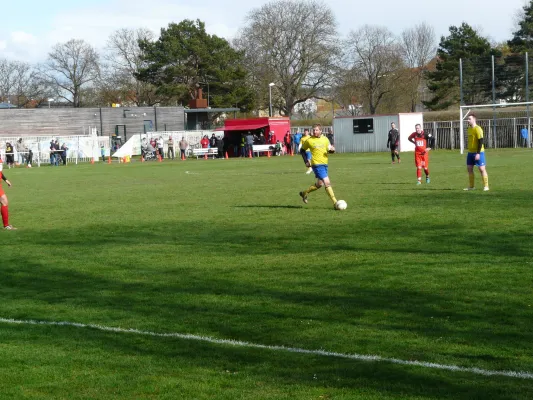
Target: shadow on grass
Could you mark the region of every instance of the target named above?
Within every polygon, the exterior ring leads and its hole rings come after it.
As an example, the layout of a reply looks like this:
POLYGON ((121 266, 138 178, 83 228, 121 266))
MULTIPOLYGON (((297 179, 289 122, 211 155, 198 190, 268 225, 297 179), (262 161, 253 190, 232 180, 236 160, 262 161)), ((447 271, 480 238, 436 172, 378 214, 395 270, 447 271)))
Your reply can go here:
POLYGON ((233 206, 233 208, 262 208, 281 209, 302 209, 303 207, 304 206, 288 205, 235 205, 237 206, 233 206))
MULTIPOLYGON (((450 271, 451 276, 463 274, 462 265, 492 256, 512 259, 533 257, 529 233, 498 231, 481 232, 468 226, 467 222, 438 224, 406 218, 343 224, 342 218, 324 225, 324 239, 318 244, 301 236, 306 227, 305 223, 270 227, 203 220, 149 225, 104 224, 76 230, 18 231, 20 241, 51 250, 50 254, 29 252, 1 258, 0 281, 4 317, 65 319, 116 326, 115 321, 135 321, 137 329, 158 330, 162 327, 176 331, 276 345, 283 345, 315 349, 323 345, 333 351, 348 352, 361 349, 407 359, 416 353, 422 361, 439 362, 439 355, 467 366, 497 365, 499 369, 513 369, 513 354, 529 348, 533 335, 530 328, 531 314, 522 310, 523 305, 492 288, 487 297, 477 297, 457 290, 445 282, 436 283, 436 290, 424 290, 423 281, 406 282, 398 279, 402 267, 415 265, 430 275, 448 263, 459 271, 450 271), (437 345, 440 338, 465 345, 458 348, 437 345), (320 325, 302 326, 301 320, 316 320, 320 325), (398 271, 388 267, 381 270, 381 264, 398 263, 398 271), (435 344, 430 354, 425 347, 429 341, 435 344), (394 278, 398 280, 396 285, 380 283, 394 278), (364 274, 374 281, 370 288, 364 274), (98 267, 93 273, 87 265, 98 267), (241 257, 248 265, 238 262, 241 257), (109 249, 116 253, 109 257, 109 249)), ((374 368, 365 363, 336 361, 321 372, 335 379, 343 375, 336 387, 356 387, 362 381, 386 391, 390 381, 392 391, 403 391, 402 381, 411 372, 427 378, 427 373, 413 368, 380 364, 374 368), (366 372, 374 369, 376 376, 366 372)), ((405 384, 409 393, 440 393, 449 386, 458 392, 450 398, 471 398, 464 395, 473 389, 467 381, 454 389, 450 373, 432 372, 435 383, 405 384)), ((248 366, 260 361, 246 355, 248 351, 242 350, 243 362, 248 366)), ((285 372, 271 372, 280 380, 288 371, 275 362, 272 366, 285 372)), ((311 371, 300 365, 304 374, 293 379, 295 383, 311 371)), ((479 265, 480 273, 488 273, 488 266, 479 265)), ((483 396, 487 394, 485 389, 475 386, 483 396)), ((184 355, 195 362, 195 353, 184 355)), ((473 285, 480 293, 484 285, 473 285)))

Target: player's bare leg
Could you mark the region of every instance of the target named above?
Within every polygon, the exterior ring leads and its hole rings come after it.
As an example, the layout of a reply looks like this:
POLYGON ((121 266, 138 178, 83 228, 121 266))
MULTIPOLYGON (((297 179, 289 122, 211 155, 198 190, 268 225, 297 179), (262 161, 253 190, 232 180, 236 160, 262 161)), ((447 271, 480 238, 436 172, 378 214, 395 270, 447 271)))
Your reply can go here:
POLYGON ((328 195, 332 201, 334 205, 337 203, 337 199, 335 197, 333 190, 331 186, 331 181, 330 183, 329 177, 325 177, 322 181, 326 191, 328 195))
POLYGON ((482 179, 484 187, 483 189, 484 191, 488 191, 489 190, 488 177, 485 166, 480 166, 479 169, 482 179))
POLYGON ((467 168, 469 180, 469 186, 463 190, 473 190, 474 188, 474 171, 473 173, 474 166, 472 165, 467 165, 467 168))

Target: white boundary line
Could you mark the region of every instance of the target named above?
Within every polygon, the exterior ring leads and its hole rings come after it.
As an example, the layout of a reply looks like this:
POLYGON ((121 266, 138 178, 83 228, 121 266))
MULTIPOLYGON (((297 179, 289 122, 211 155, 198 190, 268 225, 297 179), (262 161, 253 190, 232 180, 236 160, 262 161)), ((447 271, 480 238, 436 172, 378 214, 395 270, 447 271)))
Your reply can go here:
POLYGON ((26 325, 63 326, 94 329, 100 331, 120 333, 129 333, 154 337, 177 338, 187 340, 192 340, 209 343, 270 350, 323 356, 371 362, 382 362, 396 364, 451 371, 456 372, 464 372, 487 376, 500 376, 524 379, 533 380, 533 373, 525 371, 508 371, 488 370, 472 367, 463 367, 459 366, 417 361, 410 361, 392 358, 387 358, 376 355, 367 355, 340 353, 323 350, 312 350, 290 347, 258 344, 249 342, 208 337, 190 334, 174 333, 161 333, 155 332, 104 326, 93 324, 87 324, 63 321, 58 322, 50 321, 26 320, 19 320, 0 317, 0 323, 26 325))

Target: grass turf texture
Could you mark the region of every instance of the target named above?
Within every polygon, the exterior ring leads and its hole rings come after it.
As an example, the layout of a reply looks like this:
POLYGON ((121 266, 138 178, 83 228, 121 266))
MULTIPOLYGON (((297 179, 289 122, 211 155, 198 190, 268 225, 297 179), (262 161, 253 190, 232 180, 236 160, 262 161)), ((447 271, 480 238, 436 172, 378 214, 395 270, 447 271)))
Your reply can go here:
MULTIPOLYGON (((468 181, 463 155, 442 151, 431 154, 431 183, 417 186, 413 154, 403 154, 402 164, 391 165, 389 154, 332 155, 329 173, 337 198, 347 200, 348 210, 336 212, 323 189, 310 195, 306 206, 297 194, 313 182, 299 157, 118 164, 6 170, 14 188, 5 188, 10 200, 11 222, 20 230, 1 233, 0 317, 86 323, 159 332, 177 332, 265 344, 363 354, 494 370, 533 371, 533 330, 531 211, 533 165, 530 150, 500 150, 487 152, 491 192, 462 192, 468 181)), ((533 380, 475 374, 229 346, 184 340, 56 326, 13 325, 0 323, 0 398, 59 399, 178 399, 532 399, 533 380)), ((476 185, 482 187, 476 170, 476 185)))

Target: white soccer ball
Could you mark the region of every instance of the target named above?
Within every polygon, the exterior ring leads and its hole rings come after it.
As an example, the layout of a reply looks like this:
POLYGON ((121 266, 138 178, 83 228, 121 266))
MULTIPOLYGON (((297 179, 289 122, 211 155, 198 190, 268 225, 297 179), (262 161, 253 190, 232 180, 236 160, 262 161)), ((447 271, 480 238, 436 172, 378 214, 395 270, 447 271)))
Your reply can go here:
POLYGON ((345 210, 347 207, 347 203, 343 200, 338 200, 335 205, 335 209, 340 210, 345 210))

